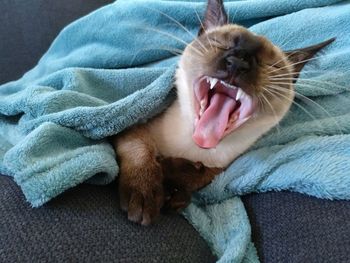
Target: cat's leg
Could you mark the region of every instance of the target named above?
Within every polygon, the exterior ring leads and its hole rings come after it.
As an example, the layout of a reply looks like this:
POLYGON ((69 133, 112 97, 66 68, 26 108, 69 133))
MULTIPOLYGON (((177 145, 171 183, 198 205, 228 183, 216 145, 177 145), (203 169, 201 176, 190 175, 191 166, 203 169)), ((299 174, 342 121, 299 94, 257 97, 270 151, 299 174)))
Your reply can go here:
POLYGON ((150 224, 158 216, 164 201, 162 168, 157 159, 157 150, 156 145, 151 137, 147 128, 143 126, 136 126, 115 137, 113 141, 117 156, 118 163, 120 167, 119 178, 119 187, 120 205, 123 210, 127 211, 129 220, 146 225, 150 224))

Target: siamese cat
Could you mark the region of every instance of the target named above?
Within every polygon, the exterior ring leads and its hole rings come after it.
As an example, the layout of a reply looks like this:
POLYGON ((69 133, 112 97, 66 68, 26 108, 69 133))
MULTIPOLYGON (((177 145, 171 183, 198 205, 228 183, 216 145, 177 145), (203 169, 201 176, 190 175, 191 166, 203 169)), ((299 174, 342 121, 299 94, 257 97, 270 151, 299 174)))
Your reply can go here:
POLYGON ((120 168, 119 185, 120 202, 121 208, 127 212, 129 220, 146 225, 150 224, 159 214, 162 207, 180 209, 188 204, 192 192, 210 183, 213 178, 250 147, 254 142, 278 123, 288 111, 294 98, 293 80, 283 81, 288 84, 278 84, 278 91, 275 87, 273 77, 284 76, 296 78, 308 59, 321 49, 331 43, 334 39, 306 48, 285 52, 264 37, 256 34, 239 25, 229 23, 222 0, 208 0, 205 17, 197 37, 185 49, 181 56, 176 74, 175 87, 177 91, 177 98, 167 110, 145 124, 137 125, 117 135, 113 140, 120 168))

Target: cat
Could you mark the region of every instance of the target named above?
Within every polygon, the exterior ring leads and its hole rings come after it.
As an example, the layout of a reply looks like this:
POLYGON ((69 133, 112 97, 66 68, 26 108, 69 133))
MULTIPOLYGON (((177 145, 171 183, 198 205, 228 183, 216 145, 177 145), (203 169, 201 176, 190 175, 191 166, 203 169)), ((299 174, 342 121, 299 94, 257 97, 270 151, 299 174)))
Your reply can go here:
POLYGON ((288 111, 294 98, 293 78, 297 78, 306 61, 324 47, 333 42, 334 38, 310 47, 284 52, 265 37, 256 34, 241 26, 229 23, 222 0, 208 0, 204 19, 196 37, 185 49, 180 59, 176 73, 175 86, 177 90, 177 98, 167 110, 144 124, 137 125, 117 135, 113 141, 120 167, 119 184, 120 205, 123 210, 127 211, 129 220, 145 225, 152 223, 158 216, 162 207, 180 209, 189 203, 191 192, 199 189, 207 184, 236 158, 249 148, 254 142, 278 123, 288 111), (288 76, 291 80, 275 86, 273 77, 288 76))

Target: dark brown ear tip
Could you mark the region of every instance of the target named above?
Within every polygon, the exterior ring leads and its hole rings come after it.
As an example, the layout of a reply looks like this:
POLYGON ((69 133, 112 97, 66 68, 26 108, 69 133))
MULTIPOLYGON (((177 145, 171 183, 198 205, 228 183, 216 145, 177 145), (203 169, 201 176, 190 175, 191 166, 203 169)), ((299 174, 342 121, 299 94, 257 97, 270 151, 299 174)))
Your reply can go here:
POLYGON ((299 74, 299 73, 303 68, 306 63, 317 53, 325 47, 327 46, 336 40, 336 36, 320 43, 310 46, 303 48, 287 51, 283 52, 287 55, 288 60, 294 65, 294 70, 295 72, 294 77, 297 78, 299 74))
POLYGON ((334 42, 336 39, 336 37, 332 37, 334 38, 331 38, 320 43, 315 45, 305 49, 309 49, 310 51, 314 51, 314 53, 315 53, 327 46, 334 42))
POLYGON ((200 29, 199 28, 198 36, 199 36, 206 32, 207 29, 213 28, 219 26, 223 26, 223 25, 228 23, 228 19, 223 2, 223 0, 208 0, 207 2, 205 14, 203 22, 201 23, 202 25, 200 29))
POLYGON ((319 44, 325 46, 326 46, 330 44, 336 40, 336 37, 333 37, 319 44))

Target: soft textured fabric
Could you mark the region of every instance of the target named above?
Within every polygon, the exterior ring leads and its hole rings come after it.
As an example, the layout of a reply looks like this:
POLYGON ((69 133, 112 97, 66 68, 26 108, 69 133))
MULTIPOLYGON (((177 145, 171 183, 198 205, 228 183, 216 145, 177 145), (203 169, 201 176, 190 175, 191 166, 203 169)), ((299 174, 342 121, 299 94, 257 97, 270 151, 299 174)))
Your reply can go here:
POLYGON ((350 261, 349 249, 350 245, 349 233, 350 225, 350 202, 340 200, 334 201, 316 198, 293 192, 282 191, 284 192, 272 192, 252 194, 242 197, 244 203, 252 226, 252 238, 257 249, 261 262, 286 262, 290 263, 301 262, 315 263, 326 262, 338 262, 345 263, 350 261))
POLYGON ((114 262, 137 263, 162 262, 176 263, 180 262, 189 263, 214 263, 215 259, 205 241, 201 238, 193 227, 181 215, 161 215, 156 225, 145 228, 128 221, 126 215, 118 208, 118 196, 115 191, 117 187, 115 183, 105 186, 96 186, 83 184, 71 189, 40 208, 32 209, 26 201, 20 189, 10 177, 0 176, 0 262, 99 262, 114 262))
MULTIPOLYGON (((178 38, 189 41, 194 37, 162 13, 175 17, 195 35, 199 25, 195 10, 201 15, 205 6, 205 2, 165 1, 120 1, 101 9, 67 27, 58 37, 36 67, 20 80, 0 86, 0 171, 13 176, 32 205, 39 206, 65 190, 86 180, 97 183, 107 183, 114 179, 118 170, 113 150, 104 138, 120 131, 138 121, 142 121, 154 115, 167 105, 165 101, 171 89, 177 58, 172 58, 172 54, 162 49, 181 49, 185 46, 178 38)), ((286 189, 307 193, 322 198, 349 199, 349 137, 349 108, 347 88, 349 81, 349 18, 350 2, 327 1, 235 1, 226 3, 230 19, 246 26, 250 26, 251 30, 269 37, 272 41, 286 49, 298 48, 336 36, 338 40, 324 51, 325 56, 309 63, 300 77, 313 79, 298 82, 297 91, 320 103, 321 107, 305 99, 296 101, 303 107, 294 107, 278 128, 266 135, 249 151, 236 160, 229 168, 208 187, 199 193, 185 214, 206 239, 221 262, 254 262, 258 260, 250 239, 250 226, 243 206, 237 195, 250 192, 286 189)))

